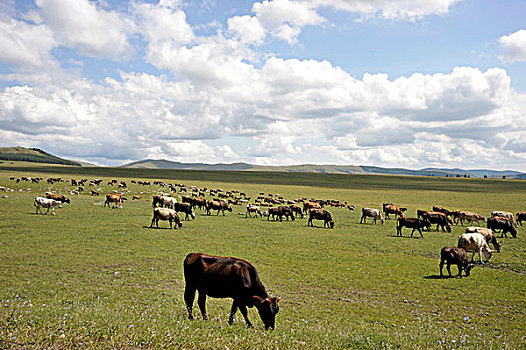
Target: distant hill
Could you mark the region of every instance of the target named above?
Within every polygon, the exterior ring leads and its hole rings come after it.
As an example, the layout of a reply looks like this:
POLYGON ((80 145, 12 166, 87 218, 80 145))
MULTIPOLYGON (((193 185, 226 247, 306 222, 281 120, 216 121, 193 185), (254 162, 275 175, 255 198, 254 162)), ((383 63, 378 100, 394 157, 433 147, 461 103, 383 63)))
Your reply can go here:
POLYGON ((9 161, 23 161, 41 163, 46 163, 66 165, 77 166, 81 166, 81 164, 77 162, 57 157, 42 150, 37 148, 28 148, 22 147, 16 146, 18 147, 8 147, 0 148, 0 160, 9 161))
POLYGON ((290 172, 346 174, 372 174, 399 175, 451 177, 482 177, 486 176, 492 178, 506 176, 506 178, 526 178, 526 174, 515 171, 499 171, 483 169, 470 170, 458 169, 451 169, 429 168, 418 170, 414 170, 402 168, 387 168, 371 166, 335 165, 324 165, 308 164, 288 166, 267 166, 253 165, 246 163, 236 163, 228 164, 222 163, 216 164, 194 163, 184 163, 165 160, 158 160, 149 159, 138 161, 120 166, 126 168, 170 169, 193 170, 215 170, 238 171, 267 171, 290 172))

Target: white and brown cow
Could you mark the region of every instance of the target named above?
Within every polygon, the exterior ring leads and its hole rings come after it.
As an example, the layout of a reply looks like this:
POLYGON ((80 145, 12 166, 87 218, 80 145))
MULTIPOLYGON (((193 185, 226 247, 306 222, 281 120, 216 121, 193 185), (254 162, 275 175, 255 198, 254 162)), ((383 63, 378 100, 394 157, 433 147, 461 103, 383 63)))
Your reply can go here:
POLYGON ((36 213, 38 214, 39 210, 41 214, 47 215, 48 214, 50 208, 52 210, 52 214, 55 215, 54 208, 59 207, 57 208, 61 208, 62 206, 60 201, 57 201, 53 199, 50 199, 42 197, 36 197, 34 203, 35 208, 36 206, 36 213), (42 212, 41 208, 47 208, 46 214, 42 212))

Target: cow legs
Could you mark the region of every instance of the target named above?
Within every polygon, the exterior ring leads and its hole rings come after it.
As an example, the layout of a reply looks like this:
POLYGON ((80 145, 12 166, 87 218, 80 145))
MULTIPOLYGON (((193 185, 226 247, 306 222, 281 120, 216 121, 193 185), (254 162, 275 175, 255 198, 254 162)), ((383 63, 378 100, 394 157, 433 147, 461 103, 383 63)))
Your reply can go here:
POLYGON ((184 294, 184 298, 187 308, 188 313, 188 317, 191 321, 193 318, 192 311, 195 294, 196 289, 191 286, 186 285, 184 294))
POLYGON ((234 320, 234 316, 238 308, 237 304, 235 299, 234 299, 232 304, 231 311, 228 322, 229 325, 232 325, 234 320))
POLYGON ((483 247, 479 248, 479 257, 482 265, 484 265, 484 263, 482 259, 482 248, 483 247))
POLYGON ((417 228, 417 229, 421 236, 421 238, 424 238, 422 232, 420 228, 417 228))
POLYGON ((208 320, 208 318, 206 312, 206 295, 204 291, 199 291, 198 301, 197 301, 203 318, 204 320, 208 320))
POLYGON ((153 227, 154 221, 155 221, 155 217, 153 218, 152 219, 151 223, 150 228, 153 227))
POLYGON ((253 327, 251 323, 248 318, 247 310, 246 306, 242 305, 239 305, 238 307, 242 314, 247 325, 247 328, 251 328, 253 327))
POLYGON ((362 219, 366 224, 366 216, 364 215, 362 215, 360 222, 361 225, 362 223, 362 219))

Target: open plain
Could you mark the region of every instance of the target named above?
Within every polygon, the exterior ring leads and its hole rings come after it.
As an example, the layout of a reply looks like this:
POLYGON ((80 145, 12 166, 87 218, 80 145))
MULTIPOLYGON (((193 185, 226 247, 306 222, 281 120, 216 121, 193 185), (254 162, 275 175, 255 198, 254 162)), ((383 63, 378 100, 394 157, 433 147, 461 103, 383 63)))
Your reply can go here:
POLYGON ((123 349, 150 348, 222 349, 322 348, 379 349, 519 349, 526 343, 526 228, 518 227, 518 238, 502 237, 502 252, 493 254, 491 261, 483 266, 479 263, 467 278, 440 278, 438 265, 441 247, 454 246, 466 227, 454 226, 451 233, 433 230, 424 233, 424 238, 409 238, 410 231, 404 228, 404 238, 396 237, 396 221, 390 218, 384 225, 360 224, 361 207, 381 208, 384 201, 408 208, 405 216, 416 217, 416 209, 430 209, 435 205, 478 212, 487 217, 493 210, 526 211, 526 182, 508 180, 357 175, 238 172, 213 172, 50 166, 15 163, 0 165, 0 185, 7 189, 0 199, 0 347, 22 349, 110 348, 123 349), (243 192, 254 199, 262 192, 290 199, 300 198, 334 199, 354 205, 356 210, 328 207, 336 223, 334 229, 324 229, 321 221, 314 221, 315 227, 307 227, 307 218, 281 222, 243 216, 245 205, 233 206, 233 213, 207 215, 197 208, 195 221, 184 221, 182 229, 170 230, 167 222, 160 222, 161 229, 149 228, 152 217, 152 195, 170 191, 153 181, 243 192), (195 304, 193 321, 188 320, 183 298, 184 282, 182 261, 189 252, 238 257, 249 261, 256 267, 269 295, 281 297, 275 331, 265 331, 256 309, 249 309, 249 317, 255 327, 248 330, 239 312, 232 327, 227 324, 231 299, 207 299, 209 321, 203 321, 195 304), (71 202, 56 210, 56 216, 35 214, 34 199, 51 190, 71 198, 71 202), (78 196, 70 193, 78 187, 70 185, 70 180, 101 178, 100 196, 91 196, 89 185, 78 196), (121 209, 104 207, 104 195, 115 190, 122 192, 128 198, 121 209), (107 184, 110 179, 125 181, 129 187, 118 189, 107 184), (23 176, 44 178, 38 183, 11 180, 23 176), (132 185, 132 180, 151 180, 152 186, 132 185), (62 177, 65 182, 47 183, 49 177, 62 177), (132 200, 133 195, 143 196, 141 200, 132 200))

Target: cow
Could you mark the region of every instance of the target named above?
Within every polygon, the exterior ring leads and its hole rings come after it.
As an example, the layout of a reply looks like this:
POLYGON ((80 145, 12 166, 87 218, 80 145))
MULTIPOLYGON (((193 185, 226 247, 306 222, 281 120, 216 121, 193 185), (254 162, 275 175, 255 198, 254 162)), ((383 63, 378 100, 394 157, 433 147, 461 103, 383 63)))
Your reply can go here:
POLYGON ((360 223, 366 223, 366 218, 368 217, 372 217, 374 218, 373 223, 376 224, 377 218, 379 218, 381 222, 382 226, 385 223, 384 219, 380 210, 379 209, 369 208, 362 208, 362 214, 361 218, 360 223))
POLYGON ((153 216, 150 227, 153 227, 154 221, 155 223, 157 228, 159 228, 158 223, 159 220, 168 220, 170 225, 170 229, 175 228, 176 225, 177 225, 178 228, 182 228, 182 222, 179 217, 177 213, 173 210, 168 208, 154 208, 153 211, 153 216), (173 223, 177 224, 172 226, 172 221, 173 223))
POLYGON ((205 209, 206 209, 206 205, 207 203, 206 199, 201 197, 196 197, 198 198, 193 198, 193 204, 192 202, 193 207, 199 207, 200 210, 205 209))
POLYGON ((63 203, 70 203, 70 199, 65 197, 64 195, 55 194, 50 192, 46 192, 46 198, 51 199, 53 199, 59 201, 63 203))
POLYGON ((289 216, 293 222, 295 219, 294 215, 291 208, 290 207, 282 206, 281 206, 273 208, 269 208, 268 212, 269 214, 267 217, 267 222, 269 219, 271 215, 275 221, 278 217, 280 221, 282 221, 283 216, 285 216, 288 222, 289 218, 289 216))
POLYGON ((233 298, 228 324, 232 325, 237 308, 241 312, 248 328, 253 327, 247 315, 247 308, 256 307, 266 329, 275 329, 275 317, 279 310, 279 298, 269 296, 260 280, 255 267, 247 261, 238 258, 214 256, 201 253, 191 253, 186 256, 183 263, 185 282, 184 299, 187 307, 189 320, 193 320, 192 309, 196 291, 199 291, 198 305, 204 320, 208 319, 206 311, 206 297, 221 298, 233 298))
POLYGON ((491 214, 492 217, 496 217, 496 216, 500 217, 504 217, 509 219, 513 224, 516 227, 518 227, 518 225, 513 214, 511 212, 497 211, 493 211, 491 214))
POLYGON ((417 213, 417 218, 422 219, 423 219, 423 215, 429 212, 430 211, 422 210, 418 209, 416 213, 417 213))
POLYGON ((142 198, 142 196, 140 195, 133 195, 132 200, 141 200, 142 198))
POLYGON ((411 237, 413 237, 414 231, 417 229, 423 239, 422 229, 431 227, 431 223, 429 221, 416 218, 407 218, 402 216, 398 218, 397 223, 397 236, 403 237, 402 236, 402 228, 404 227, 408 228, 412 228, 411 237))
POLYGON ((516 212, 516 217, 517 223, 521 226, 522 226, 522 222, 525 221, 526 221, 526 212, 518 212, 517 214, 516 212))
POLYGON ((296 204, 292 204, 289 206, 292 211, 295 215, 297 218, 298 214, 301 218, 304 218, 304 215, 302 211, 302 207, 300 205, 296 204))
POLYGON ((324 209, 311 209, 309 212, 308 227, 309 225, 313 227, 314 227, 313 223, 313 219, 319 220, 323 220, 324 222, 324 228, 327 227, 333 230, 335 222, 332 218, 331 213, 324 209))
POLYGON ((496 237, 493 231, 492 230, 487 228, 470 226, 466 228, 466 233, 478 233, 482 234, 485 238, 488 244, 492 243, 496 251, 500 253, 501 249, 501 242, 497 241, 496 237))
POLYGON ((178 201, 174 198, 169 196, 163 195, 154 195, 152 199, 152 207, 156 208, 158 203, 160 207, 171 208, 173 209, 174 205, 178 201))
POLYGON ((181 212, 185 213, 185 220, 189 220, 189 216, 193 219, 191 220, 195 220, 195 213, 193 213, 192 206, 187 203, 179 203, 175 202, 172 209, 176 211, 177 212, 181 212))
POLYGON ((54 208, 56 207, 60 208, 62 207, 61 202, 53 199, 51 199, 40 197, 36 197, 34 203, 35 208, 36 206, 36 215, 40 211, 41 214, 47 215, 48 214, 50 208, 52 210, 52 214, 55 215, 54 208), (42 207, 47 209, 46 213, 44 214, 41 209, 42 207))
POLYGON ((127 199, 121 195, 123 194, 117 193, 111 193, 106 195, 106 200, 104 206, 110 206, 110 203, 113 203, 113 208, 117 207, 116 206, 116 205, 120 208, 122 208, 123 204, 123 201, 127 199))
POLYGON ((451 211, 450 211, 443 207, 439 206, 433 206, 433 211, 435 212, 439 212, 443 213, 447 216, 449 216, 451 215, 451 211))
POLYGON ((441 249, 440 271, 440 275, 442 278, 443 274, 442 270, 445 262, 447 263, 446 267, 450 277, 452 277, 450 265, 455 264, 458 266, 459 277, 462 278, 462 270, 464 270, 466 277, 470 276, 470 271, 476 264, 470 264, 468 260, 466 250, 462 248, 454 247, 445 247, 441 249))
POLYGON ((457 213, 454 215, 458 215, 458 219, 461 225, 463 226, 463 221, 465 220, 471 223, 476 221, 477 222, 482 221, 486 222, 486 218, 478 213, 466 211, 458 211, 454 212, 457 213))
POLYGON ((451 233, 451 227, 453 223, 452 222, 444 213, 440 212, 428 212, 422 215, 423 220, 426 220, 432 224, 437 224, 437 232, 439 229, 439 225, 444 233, 447 229, 447 232, 451 233))
POLYGON ((100 192, 96 190, 91 190, 91 195, 94 196, 99 196, 100 192))
POLYGON ((386 219, 390 219, 389 214, 394 214, 396 220, 397 216, 403 216, 403 212, 407 210, 406 208, 402 208, 389 203, 383 203, 383 212, 385 213, 385 217, 386 219))
POLYGON ((257 218, 258 214, 261 218, 262 216, 262 214, 259 206, 250 204, 247 204, 246 207, 247 210, 245 214, 246 217, 251 217, 250 213, 254 213, 255 214, 254 217, 257 218))
POLYGON ((304 202, 303 206, 303 210, 304 214, 308 214, 311 208, 312 209, 321 209, 321 207, 320 203, 311 201, 306 201, 308 202, 304 202))
POLYGON ((474 262, 474 254, 478 251, 480 259, 481 264, 484 264, 482 257, 482 252, 484 252, 485 258, 488 262, 492 256, 492 251, 489 247, 483 235, 479 233, 463 233, 459 238, 458 243, 458 247, 466 250, 467 251, 473 251, 471 262, 474 262))
POLYGON ((223 216, 225 215, 224 211, 226 210, 230 212, 232 212, 232 207, 227 204, 227 202, 223 201, 210 200, 207 202, 206 211, 207 215, 211 215, 211 210, 217 210, 217 214, 215 215, 218 215, 220 211, 222 212, 223 216))
POLYGON ((513 238, 517 238, 517 231, 513 224, 511 220, 506 217, 494 216, 495 217, 488 218, 487 221, 487 227, 488 229, 492 229, 494 231, 498 230, 502 230, 501 236, 499 237, 508 236, 505 234, 509 231, 513 238))

